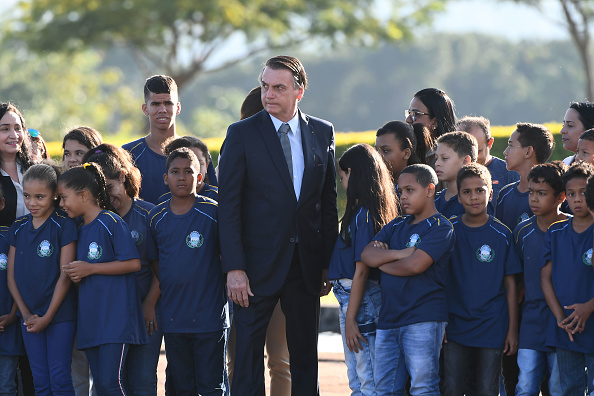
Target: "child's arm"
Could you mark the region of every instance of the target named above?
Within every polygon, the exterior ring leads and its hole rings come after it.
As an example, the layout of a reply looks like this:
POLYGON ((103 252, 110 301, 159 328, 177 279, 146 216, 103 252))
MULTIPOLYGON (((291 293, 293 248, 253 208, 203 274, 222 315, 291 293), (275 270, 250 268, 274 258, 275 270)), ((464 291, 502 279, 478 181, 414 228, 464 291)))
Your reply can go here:
POLYGON ((504 285, 506 292, 506 298, 508 307, 509 321, 508 331, 506 337, 503 351, 507 356, 511 356, 517 352, 519 343, 518 336, 518 310, 517 293, 515 275, 508 275, 504 277, 504 285))
POLYGON ((69 275, 73 282, 78 282, 87 276, 96 275, 122 275, 138 271, 141 267, 140 259, 136 258, 122 261, 116 260, 111 262, 95 263, 92 264, 84 261, 77 260, 63 265, 62 267, 65 272, 69 275))
POLYGON ((360 332, 356 321, 356 317, 359 310, 364 293, 369 272, 369 267, 359 260, 356 264, 355 272, 353 278, 349 300, 345 320, 345 338, 347 346, 351 352, 359 353, 358 351, 363 349, 359 341, 367 342, 360 332))
POLYGON ((415 251, 414 247, 403 249, 402 250, 390 249, 385 243, 373 240, 364 248, 361 254, 362 261, 369 267, 378 267, 387 263, 402 259, 411 255, 415 251))
MULTIPOLYGON (((385 263, 379 267, 380 270, 388 274, 396 276, 412 276, 420 274, 426 271, 434 262, 433 258, 427 253, 421 249, 416 249, 412 254, 404 258, 398 260, 385 263)), ((411 248, 407 248, 401 252, 406 251, 411 248)))
POLYGON ((565 328, 563 321, 566 317, 566 315, 558 300, 553 288, 552 279, 552 261, 548 260, 545 265, 541 270, 541 287, 546 300, 556 320, 558 326, 562 328, 567 332, 570 339, 573 343, 573 333, 565 328))
MULTIPOLYGON (((154 273, 152 277, 151 284, 147 295, 142 303, 142 307, 147 334, 152 335, 154 331, 158 330, 158 325, 155 312, 155 306, 160 295, 159 281, 155 273, 154 273)), ((158 267, 158 260, 157 265, 158 267)))
POLYGON ((10 245, 7 261, 7 284, 14 301, 18 308, 24 320, 28 319, 32 314, 22 298, 18 289, 16 283, 14 276, 14 269, 15 247, 10 245))
POLYGON ((12 307, 10 312, 1 316, 0 317, 0 333, 4 332, 5 328, 10 326, 11 325, 16 321, 16 317, 17 307, 16 303, 13 303, 12 307))
MULTIPOLYGON (((41 317, 35 314, 26 319, 24 323, 27 327, 27 331, 30 332, 37 333, 45 329, 51 322, 55 314, 61 305, 69 290, 72 284, 67 273, 61 271, 60 276, 55 287, 50 304, 45 314, 41 317)), ((60 265, 66 264, 72 261, 76 258, 76 242, 72 242, 60 248, 60 265)))

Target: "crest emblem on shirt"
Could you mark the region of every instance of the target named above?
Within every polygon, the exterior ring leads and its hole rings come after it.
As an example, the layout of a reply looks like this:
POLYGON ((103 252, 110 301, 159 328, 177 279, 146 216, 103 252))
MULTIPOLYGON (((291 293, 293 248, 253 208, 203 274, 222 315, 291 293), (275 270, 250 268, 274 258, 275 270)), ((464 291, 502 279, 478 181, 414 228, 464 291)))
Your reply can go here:
POLYGON ((484 262, 490 262, 492 261, 494 257, 494 253, 489 245, 483 245, 477 250, 476 255, 479 261, 484 262))
POLYGON ((6 270, 7 266, 7 255, 3 253, 1 253, 0 256, 0 270, 6 270))
POLYGON ((529 219, 529 215, 525 212, 523 212, 519 217, 517 221, 518 224, 524 221, 529 219))
POLYGON ((585 265, 592 266, 592 257, 593 249, 591 248, 585 252, 582 257, 582 259, 585 265))
POLYGON ((201 247, 204 241, 204 239, 203 235, 196 231, 192 231, 187 237, 186 239, 186 243, 188 247, 193 248, 197 248, 201 247))
POLYGON ((95 242, 93 242, 89 244, 88 256, 87 254, 88 259, 93 260, 99 259, 102 255, 102 247, 95 242))
POLYGON ((50 257, 53 252, 53 247, 48 240, 44 240, 38 245, 37 252, 38 256, 41 257, 50 257))
POLYGON ((140 245, 143 241, 143 235, 137 231, 136 230, 132 230, 131 232, 131 236, 133 240, 136 245, 140 245))
POLYGON ((421 239, 419 235, 415 233, 416 234, 411 235, 407 244, 406 245, 407 249, 409 247, 415 247, 420 243, 421 239))

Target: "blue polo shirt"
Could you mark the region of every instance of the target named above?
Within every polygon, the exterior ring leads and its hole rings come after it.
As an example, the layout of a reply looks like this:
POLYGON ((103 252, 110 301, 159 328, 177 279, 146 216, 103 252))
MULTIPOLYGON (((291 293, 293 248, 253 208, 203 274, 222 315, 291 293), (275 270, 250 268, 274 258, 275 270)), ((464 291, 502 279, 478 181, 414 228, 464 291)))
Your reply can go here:
POLYGON ((529 204, 529 192, 520 193, 517 188, 519 181, 517 181, 502 188, 498 195, 495 213, 495 217, 512 230, 520 223, 528 219, 533 216, 533 214, 529 204))
MULTIPOLYGON (((66 216, 65 212, 55 209, 42 225, 36 229, 33 227, 32 216, 28 214, 15 220, 8 233, 8 241, 10 245, 15 247, 14 270, 14 275, 17 287, 24 302, 32 313, 41 316, 45 315, 53 296, 56 284, 61 275, 60 260, 61 248, 77 240, 77 229, 74 221, 66 216)), ((76 320, 76 312, 75 287, 71 287, 59 308, 52 319, 52 323, 76 320)), ((19 312, 19 317, 23 315, 19 312)))
MULTIPOLYGON (((211 185, 207 183, 204 183, 204 187, 202 189, 198 194, 209 198, 214 200, 218 202, 218 187, 216 186, 211 185)), ((171 199, 171 192, 169 191, 160 197, 159 198, 159 203, 162 203, 170 199, 171 199)))
POLYGON ((192 208, 186 214, 176 215, 170 209, 168 201, 158 205, 149 214, 150 240, 148 247, 148 259, 159 261, 159 277, 161 292, 161 309, 162 315, 161 328, 164 333, 201 333, 218 331, 228 326, 228 318, 224 280, 219 252, 217 215, 219 206, 214 200, 198 195, 192 208))
MULTIPOLYGON (((140 297, 137 289, 135 273, 129 273, 122 275, 92 275, 82 279, 79 286, 79 300, 77 328, 77 349, 85 349, 109 343, 147 344, 147 337, 140 297)), ((112 212, 104 210, 91 222, 80 227, 77 249, 77 259, 91 264, 116 261, 123 261, 140 258, 129 228, 119 216, 112 212)))
POLYGON ((509 322, 508 308, 503 277, 521 272, 521 267, 514 252, 512 232, 498 220, 491 216, 485 225, 478 227, 470 227, 464 224, 459 216, 451 219, 456 235, 454 250, 448 270, 447 287, 449 315, 447 331, 448 339, 465 346, 485 348, 502 348, 507 334, 509 322))
POLYGON ((516 182, 520 180, 520 176, 518 172, 512 171, 507 170, 506 162, 498 157, 492 156, 492 158, 488 165, 485 165, 489 171, 491 175, 493 192, 493 202, 496 203, 499 191, 508 184, 516 182))
MULTIPOLYGON (((350 244, 348 247, 339 234, 337 238, 329 266, 328 279, 335 280, 344 278, 353 279, 356 267, 356 262, 361 260, 361 254, 363 250, 373 238, 374 234, 373 224, 368 210, 364 207, 360 207, 353 211, 353 215, 348 226, 348 232, 350 236, 350 244)), ((379 280, 379 269, 371 268, 367 279, 379 280)))
POLYGON ((454 232, 451 223, 442 214, 437 214, 415 224, 410 223, 415 220, 413 216, 398 217, 386 225, 373 239, 388 244, 390 248, 400 250, 413 246, 427 253, 433 260, 433 264, 424 272, 415 276, 403 277, 391 275, 381 272, 380 282, 381 286, 382 304, 377 329, 392 329, 423 322, 447 322, 446 271, 446 266, 452 251, 454 240, 454 232))
MULTIPOLYGON (((7 285, 7 257, 10 245, 7 238, 9 227, 5 226, 0 226, 0 316, 10 313, 14 302, 7 285)), ((0 356, 15 356, 24 355, 25 351, 22 339, 22 335, 19 318, 13 324, 5 328, 3 332, 0 332, 0 356)))
POLYGON ((122 148, 130 152, 136 167, 140 170, 142 177, 141 186, 139 195, 144 200, 156 204, 159 202, 159 197, 168 192, 168 188, 164 183, 163 177, 166 172, 166 157, 155 152, 149 148, 144 137, 123 145, 122 148))
POLYGON ((440 191, 435 194, 435 205, 437 210, 443 215, 447 218, 463 214, 465 210, 461 203, 460 203, 458 199, 458 195, 455 195, 448 200, 446 200, 445 195, 447 188, 440 191))
MULTIPOLYGON (((552 224, 546 232, 542 249, 543 256, 542 265, 544 266, 549 259, 552 263, 552 281, 554 290, 561 307, 567 306, 577 303, 585 303, 594 297, 594 271, 592 267, 593 230, 594 226, 590 226, 586 231, 579 233, 575 232, 572 225, 573 219, 569 218, 552 224)), ((571 342, 565 330, 557 326, 555 317, 551 314, 547 328, 547 345, 554 347, 581 353, 594 353, 594 320, 592 315, 587 321, 584 332, 573 334, 574 342, 571 342)), ((568 317, 574 310, 565 310, 568 317)))

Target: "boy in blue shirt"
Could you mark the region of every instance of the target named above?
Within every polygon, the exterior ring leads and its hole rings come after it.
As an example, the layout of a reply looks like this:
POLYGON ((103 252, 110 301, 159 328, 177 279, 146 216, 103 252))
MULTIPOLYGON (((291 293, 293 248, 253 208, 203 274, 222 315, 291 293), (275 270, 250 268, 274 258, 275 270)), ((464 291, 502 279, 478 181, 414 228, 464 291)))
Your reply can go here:
POLYGON ((517 300, 514 274, 521 272, 521 268, 513 253, 513 238, 510 230, 487 212, 488 203, 492 195, 490 174, 485 166, 478 164, 470 164, 463 167, 457 175, 458 195, 466 213, 450 219, 455 230, 456 240, 447 273, 447 290, 449 317, 447 332, 447 342, 444 347, 445 395, 463 395, 470 365, 476 368, 476 386, 478 395, 497 395, 502 353, 512 354, 516 352, 518 343, 517 326, 517 300))
POLYGON ((149 214, 150 241, 147 245, 147 256, 153 264, 160 282, 161 293, 161 329, 164 334, 167 358, 177 394, 225 395, 226 372, 224 361, 224 355, 228 322, 227 308, 223 277, 219 254, 217 213, 218 207, 216 201, 196 194, 196 183, 201 177, 198 159, 189 148, 180 148, 172 152, 167 159, 165 181, 171 191, 171 199, 153 208, 149 214))
POLYGON ((523 303, 517 359, 519 370, 519 376, 516 391, 517 396, 539 395, 540 385, 548 371, 549 377, 549 390, 551 395, 557 395, 561 393, 556 355, 554 349, 546 346, 546 328, 549 321, 550 311, 543 294, 541 286, 542 248, 545 232, 552 223, 566 219, 567 215, 560 211, 561 204, 565 199, 562 176, 568 167, 560 161, 535 166, 528 175, 529 203, 534 216, 518 225, 514 231, 515 250, 522 264, 525 290, 525 299, 523 303))
POLYGON ((481 116, 475 117, 465 116, 457 124, 457 130, 467 132, 476 138, 478 145, 478 152, 477 163, 485 165, 491 174, 493 194, 495 201, 501 188, 520 179, 520 175, 515 171, 507 170, 505 161, 490 154, 490 151, 494 143, 494 139, 491 135, 490 126, 490 121, 486 118, 481 116))
POLYGON ((478 151, 478 145, 476 139, 472 136, 463 132, 449 132, 439 137, 436 142, 435 159, 435 171, 440 182, 448 183, 446 188, 436 193, 435 202, 436 209, 447 218, 464 213, 464 209, 458 199, 458 190, 456 182, 456 177, 459 170, 465 165, 477 161, 478 151))
POLYGON ((362 261, 370 267, 379 267, 382 272, 380 277, 382 302, 376 335, 376 361, 374 377, 377 395, 404 394, 408 374, 411 378, 410 394, 439 395, 439 359, 447 318, 447 303, 445 285, 445 266, 450 257, 454 239, 452 224, 436 210, 434 202, 435 186, 438 181, 434 170, 427 165, 417 164, 406 167, 399 176, 398 182, 401 204, 406 216, 396 218, 385 226, 364 250, 361 257, 362 261))
POLYGON ((594 308, 594 272, 592 268, 593 225, 594 221, 585 200, 587 181, 594 174, 594 170, 590 164, 580 162, 570 167, 563 177, 566 198, 573 217, 551 224, 544 237, 541 277, 542 290, 553 315, 550 317, 546 335, 547 345, 556 349, 562 395, 576 395, 591 394, 594 390, 594 322, 590 316, 594 308))

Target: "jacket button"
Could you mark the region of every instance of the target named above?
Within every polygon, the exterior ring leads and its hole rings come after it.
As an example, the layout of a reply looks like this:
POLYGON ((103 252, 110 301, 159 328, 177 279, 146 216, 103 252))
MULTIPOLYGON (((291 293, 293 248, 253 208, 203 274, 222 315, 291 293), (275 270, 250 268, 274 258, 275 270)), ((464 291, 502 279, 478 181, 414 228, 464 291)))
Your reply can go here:
POLYGON ((295 242, 295 238, 290 238, 290 242, 293 243, 295 242))

